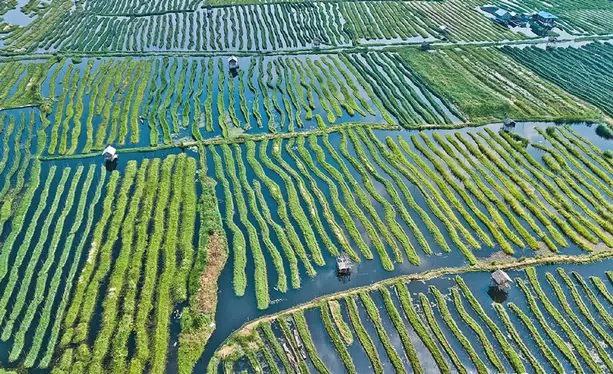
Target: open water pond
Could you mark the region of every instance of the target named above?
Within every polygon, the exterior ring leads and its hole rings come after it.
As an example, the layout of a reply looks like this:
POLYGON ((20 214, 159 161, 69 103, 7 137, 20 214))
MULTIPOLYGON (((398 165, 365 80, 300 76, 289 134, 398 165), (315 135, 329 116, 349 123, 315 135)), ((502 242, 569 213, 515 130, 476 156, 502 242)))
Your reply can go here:
POLYGON ((10 10, 3 15, 2 19, 9 24, 13 25, 22 26, 27 26, 35 18, 31 16, 24 13, 21 9, 29 0, 18 0, 15 8, 10 10))

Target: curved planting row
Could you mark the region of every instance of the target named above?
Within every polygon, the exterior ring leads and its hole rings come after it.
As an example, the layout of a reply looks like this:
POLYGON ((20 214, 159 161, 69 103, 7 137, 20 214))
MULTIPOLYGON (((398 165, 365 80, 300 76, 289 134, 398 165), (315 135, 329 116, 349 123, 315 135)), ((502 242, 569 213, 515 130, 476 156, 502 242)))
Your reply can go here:
POLYGON ((48 145, 46 151, 50 154, 65 155, 102 149, 109 143, 123 144, 127 141, 138 144, 141 139, 140 108, 148 84, 151 68, 151 60, 141 60, 105 61, 97 64, 94 60, 87 60, 81 72, 80 65, 63 62, 56 63, 47 73, 48 91, 43 93, 52 100, 45 117, 50 123, 48 127, 48 145), (65 68, 64 74, 59 74, 65 68))
POLYGON ((420 263, 423 255, 459 250, 470 264, 478 261, 475 250, 482 247, 499 249, 508 256, 525 249, 561 251, 572 245, 591 252, 598 245, 611 246, 613 238, 610 228, 610 205, 606 201, 609 165, 601 152, 581 142, 581 147, 572 145, 568 130, 543 133, 556 147, 534 144, 562 160, 571 159, 574 167, 554 168, 546 153, 541 161, 508 132, 480 131, 425 134, 382 138, 367 130, 344 129, 332 134, 300 136, 286 140, 251 142, 232 146, 222 145, 223 159, 218 154, 217 146, 208 147, 214 162, 214 172, 222 187, 225 204, 226 227, 232 235, 235 293, 242 297, 253 275, 259 309, 268 308, 271 294, 287 292, 288 277, 293 288, 300 287, 300 273, 316 276, 317 267, 325 266, 329 258, 343 252, 356 262, 378 258, 383 268, 390 271, 406 259, 415 266, 420 263), (247 260, 253 258, 254 274, 247 274, 247 260), (580 175, 589 176, 591 182, 579 181, 580 175), (267 283, 276 278, 274 290, 267 283))
POLYGON ((0 146, 0 177, 2 181, 0 185, 0 236, 15 214, 15 209, 22 204, 22 200, 28 197, 26 187, 36 179, 40 170, 40 166, 34 156, 39 152, 45 139, 38 139, 36 148, 32 144, 35 133, 40 137, 40 128, 36 122, 37 112, 32 110, 21 110, 0 116, 0 137, 2 138, 0 146))
MULTIPOLYGON (((3 255, 7 257, 11 254, 15 256, 9 267, 3 267, 2 277, 7 279, 0 302, 5 305, 10 301, 12 305, 11 309, 3 308, 2 318, 2 340, 13 339, 8 361, 12 362, 25 357, 23 363, 25 367, 47 367, 51 359, 60 323, 72 285, 71 281, 81 260, 80 252, 83 246, 83 242, 77 245, 73 242, 77 233, 87 238, 91 226, 94 209, 101 193, 101 184, 97 188, 93 199, 89 205, 88 224, 81 228, 88 199, 96 175, 96 167, 91 164, 85 176, 83 166, 78 167, 75 173, 71 173, 70 168, 65 168, 59 180, 56 180, 56 167, 52 166, 45 178, 45 184, 36 203, 37 208, 27 214, 28 208, 20 206, 12 222, 12 229, 4 245, 3 255), (21 243, 14 242, 21 230, 26 230, 21 243), (71 230, 63 227, 67 220, 72 220, 71 230), (44 340, 49 339, 47 349, 40 351, 44 340), (30 224, 26 225, 21 222, 22 217, 28 217, 30 224), (56 298, 62 294, 60 304, 56 305, 56 298), (59 211, 61 200, 67 201, 59 211), (39 232, 37 239, 32 241, 35 232, 39 232), (57 318, 51 322, 52 312, 57 318), (43 212, 47 219, 41 220, 43 212), (50 335, 46 331, 51 326, 50 335), (28 255, 28 262, 24 261, 28 255)), ((26 193, 29 197, 28 206, 32 201, 32 194, 39 183, 34 183, 26 193)), ((39 171, 32 169, 32 178, 39 178, 39 171)))
POLYGON ((325 127, 332 124, 353 121, 375 121, 382 115, 390 125, 396 122, 377 101, 373 90, 365 79, 355 76, 355 69, 345 64, 345 58, 338 55, 316 55, 308 57, 247 58, 238 74, 228 73, 225 58, 172 58, 105 60, 101 62, 91 59, 80 62, 62 60, 48 67, 45 78, 35 82, 33 87, 49 98, 41 106, 47 145, 45 151, 50 155, 61 156, 102 150, 108 144, 123 145, 127 143, 138 145, 180 144, 192 140, 200 141, 220 134, 225 137, 232 137, 242 133, 288 132, 325 127))
MULTIPOLYGON (((191 5, 187 4, 180 10, 154 10, 159 7, 169 7, 164 1, 154 5, 125 6, 117 2, 107 5, 86 4, 87 11, 76 9, 72 11, 60 6, 47 13, 53 16, 45 25, 47 33, 40 33, 27 27, 21 28, 9 35, 7 39, 9 48, 15 50, 21 48, 34 49, 38 48, 68 51, 105 51, 201 50, 267 50, 312 48, 314 44, 347 45, 351 40, 342 23, 338 4, 324 2, 308 3, 280 3, 208 8, 201 7, 190 1, 191 5), (188 34, 179 30, 194 30, 188 34), (97 32, 91 33, 92 27, 97 32)), ((174 1, 170 8, 182 7, 174 1)))
POLYGON ((14 62, 0 64, 0 109, 18 108, 36 105, 42 102, 41 94, 38 87, 44 78, 45 72, 48 68, 50 64, 38 63, 14 62))
MULTIPOLYGON (((513 271, 518 290, 512 288, 506 301, 493 302, 482 286, 468 286, 468 279, 489 282, 490 274, 486 272, 456 276, 454 281, 428 278, 429 292, 418 294, 418 303, 412 299, 410 290, 423 287, 399 281, 393 285, 374 285, 333 295, 265 318, 235 332, 217 351, 208 367, 208 373, 216 373, 220 366, 232 370, 237 363, 255 369, 253 362, 263 362, 265 356, 270 355, 265 369, 269 372, 281 371, 281 363, 286 369, 301 370, 310 360, 320 372, 328 372, 328 368, 343 366, 349 372, 368 370, 377 373, 383 372, 383 365, 389 362, 395 372, 405 372, 408 364, 417 372, 423 372, 427 365, 436 365, 442 373, 450 373, 453 365, 460 372, 474 371, 486 373, 492 370, 508 371, 565 372, 569 365, 580 370, 587 368, 595 372, 609 371, 611 345, 608 337, 594 335, 608 328, 601 319, 594 318, 589 311, 593 306, 580 286, 583 277, 576 272, 575 281, 560 267, 555 275, 544 268, 529 268, 525 271, 513 271), (322 325, 327 333, 314 340, 310 331, 321 330, 322 325), (265 341, 254 332, 265 331, 265 341), (345 323, 343 314, 349 315, 349 324, 345 323), (355 335, 357 339, 345 339, 349 334, 355 335), (446 295, 441 291, 451 286, 446 295), (377 307, 379 296, 383 306, 377 307), (541 292, 552 293, 549 298, 541 292), (572 298, 564 296, 570 291, 572 298)), ((590 272, 590 265, 580 271, 590 272)), ((602 264, 596 264, 591 269, 596 269, 602 264)), ((604 302, 599 296, 597 303, 604 302)), ((594 289, 588 286, 588 293, 594 289)))
MULTIPOLYGON (((114 171, 109 180, 101 215, 89 240, 90 249, 63 319, 61 341, 55 352, 58 361, 54 368, 55 372, 68 372, 84 370, 94 372, 109 370, 140 372, 146 368, 154 372, 165 372, 170 336, 170 325, 174 306, 188 297, 191 267, 196 262, 193 245, 196 231, 196 161, 185 154, 164 159, 145 160, 139 164, 130 160, 122 177, 114 171), (98 307, 101 311, 100 324, 95 326, 91 322, 98 307), (134 350, 128 350, 130 339, 134 339, 134 350)), ((198 311, 190 308, 190 313, 195 318, 198 311)), ((91 215, 87 223, 88 230, 92 225, 91 215)), ((83 208, 77 213, 82 216, 83 208)))

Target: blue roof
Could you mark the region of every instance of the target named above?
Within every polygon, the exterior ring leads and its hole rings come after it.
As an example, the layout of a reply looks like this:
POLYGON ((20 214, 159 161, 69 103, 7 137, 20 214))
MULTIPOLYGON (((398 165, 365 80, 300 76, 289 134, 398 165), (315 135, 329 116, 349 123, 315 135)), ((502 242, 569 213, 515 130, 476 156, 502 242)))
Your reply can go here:
POLYGON ((499 9, 495 11, 494 14, 498 16, 504 16, 509 14, 509 12, 503 9, 499 9))
POLYGON ((548 12, 544 11, 540 11, 536 14, 541 18, 548 19, 556 19, 558 18, 554 15, 548 12))

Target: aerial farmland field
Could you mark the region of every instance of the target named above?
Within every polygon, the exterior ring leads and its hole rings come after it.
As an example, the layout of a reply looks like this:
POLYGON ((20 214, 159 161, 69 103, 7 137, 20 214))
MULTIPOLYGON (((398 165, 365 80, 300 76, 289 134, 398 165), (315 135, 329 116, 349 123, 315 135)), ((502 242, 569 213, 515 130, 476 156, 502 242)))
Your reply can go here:
POLYGON ((0 1, 0 373, 481 373, 611 373, 613 369, 613 9, 612 1, 472 0, 10 0, 0 1))

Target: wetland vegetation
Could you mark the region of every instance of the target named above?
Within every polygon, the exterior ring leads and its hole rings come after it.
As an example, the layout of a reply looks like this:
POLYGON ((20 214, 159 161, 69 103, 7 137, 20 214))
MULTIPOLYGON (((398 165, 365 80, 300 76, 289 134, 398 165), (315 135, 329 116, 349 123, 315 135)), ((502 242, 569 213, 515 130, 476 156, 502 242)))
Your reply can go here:
POLYGON ((613 372, 611 257, 613 249, 613 192, 611 72, 613 6, 610 1, 493 1, 495 5, 546 25, 542 35, 494 20, 479 1, 439 1, 163 0, 146 2, 130 0, 17 0, 0 3, 0 371, 69 373, 316 372, 470 372, 613 372), (504 269, 514 281, 505 293, 492 287, 491 272, 504 269), (345 255, 351 266, 349 276, 337 277, 337 261, 345 255), (111 145, 120 157, 109 163, 100 153, 111 145), (544 9, 556 17, 545 20, 535 13, 544 9))

